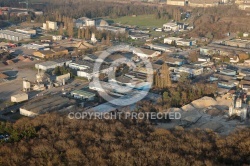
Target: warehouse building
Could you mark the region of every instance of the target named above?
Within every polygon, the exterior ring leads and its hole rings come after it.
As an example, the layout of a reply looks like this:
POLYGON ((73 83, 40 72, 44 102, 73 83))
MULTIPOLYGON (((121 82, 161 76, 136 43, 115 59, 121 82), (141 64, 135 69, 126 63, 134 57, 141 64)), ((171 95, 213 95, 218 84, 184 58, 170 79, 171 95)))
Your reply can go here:
POLYGON ((149 49, 151 49, 164 52, 174 52, 175 50, 175 48, 173 47, 167 46, 169 45, 161 44, 145 44, 151 48, 149 49))
POLYGON ((151 58, 156 57, 160 55, 162 54, 160 53, 162 52, 153 50, 142 48, 135 48, 133 51, 133 53, 141 58, 151 58))
POLYGON ((62 59, 58 59, 53 61, 48 61, 36 64, 35 63, 35 68, 38 69, 40 69, 44 71, 52 69, 54 69, 58 66, 68 66, 72 61, 73 60, 62 59))
POLYGON ((78 99, 90 101, 94 99, 95 95, 96 94, 87 91, 81 90, 75 90, 71 92, 70 91, 70 95, 76 99, 78 99))
POLYGON ((186 4, 185 0, 167 0, 167 5, 181 6, 185 6, 186 4))
POLYGON ((95 26, 95 20, 90 19, 86 17, 82 17, 80 18, 79 18, 75 20, 74 21, 75 27, 78 28, 89 26, 89 27, 94 26, 95 26))
POLYGON ((66 107, 70 105, 71 103, 69 99, 61 97, 62 96, 44 96, 40 98, 36 98, 32 100, 20 108, 20 114, 25 116, 32 117, 36 116, 40 114, 43 114, 48 112, 57 111, 66 107))
POLYGON ((31 37, 31 35, 29 34, 25 34, 18 32, 16 32, 8 30, 0 30, 0 38, 1 38, 14 41, 18 41, 26 39, 30 39, 31 37))
POLYGON ((236 39, 232 39, 234 40, 229 40, 225 41, 225 45, 234 47, 243 48, 250 48, 250 40, 246 40, 236 39))
POLYGON ((16 32, 20 32, 21 33, 30 35, 35 36, 37 32, 36 31, 35 29, 26 28, 24 29, 16 29, 16 32))
POLYGON ((103 64, 100 64, 100 67, 98 71, 94 71, 94 65, 96 65, 98 64, 91 61, 85 60, 83 61, 79 61, 72 63, 69 64, 69 68, 76 70, 77 70, 77 76, 87 78, 89 80, 90 80, 94 77, 97 77, 101 74, 99 73, 107 74, 114 69, 112 66, 103 64))
POLYGON ((41 50, 33 52, 33 55, 40 58, 51 58, 63 56, 67 55, 69 53, 68 50, 62 47, 58 48, 54 48, 50 50, 41 50))
POLYGON ((109 31, 115 33, 125 33, 126 32, 126 28, 117 27, 113 26, 99 26, 98 25, 97 30, 103 31, 104 30, 109 31))
POLYGON ((168 38, 164 38, 164 43, 171 45, 173 44, 179 46, 194 46, 196 45, 196 41, 191 39, 186 39, 175 37, 166 37, 168 38))
POLYGON ((183 65, 183 66, 175 68, 174 71, 176 73, 180 73, 185 72, 183 73, 188 73, 190 77, 192 77, 200 75, 203 73, 203 67, 188 65, 183 65))

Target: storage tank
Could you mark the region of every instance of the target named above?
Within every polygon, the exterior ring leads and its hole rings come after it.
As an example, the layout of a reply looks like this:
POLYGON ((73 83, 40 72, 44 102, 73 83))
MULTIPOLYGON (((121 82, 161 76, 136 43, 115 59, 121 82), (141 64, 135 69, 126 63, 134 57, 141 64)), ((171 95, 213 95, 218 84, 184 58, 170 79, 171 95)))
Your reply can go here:
POLYGON ((23 90, 25 91, 30 90, 31 86, 30 82, 25 80, 23 82, 23 90))

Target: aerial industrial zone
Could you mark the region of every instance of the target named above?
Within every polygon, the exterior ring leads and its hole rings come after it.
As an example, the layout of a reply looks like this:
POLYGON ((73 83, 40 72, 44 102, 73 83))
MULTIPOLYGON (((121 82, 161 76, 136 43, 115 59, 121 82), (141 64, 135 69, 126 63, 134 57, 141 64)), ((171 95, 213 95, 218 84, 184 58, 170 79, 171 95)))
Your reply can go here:
MULTIPOLYGON (((167 106, 157 110, 163 112, 181 112, 181 118, 167 123, 162 123, 157 126, 168 129, 180 126, 188 129, 197 128, 207 128, 222 134, 229 134, 233 129, 249 126, 250 106, 250 31, 234 32, 227 31, 221 39, 211 39, 209 35, 200 37, 187 35, 196 28, 192 21, 195 16, 191 9, 175 13, 176 19, 169 19, 157 25, 141 26, 119 21, 110 21, 107 17, 99 18, 86 17, 70 18, 55 14, 54 18, 47 17, 43 21, 27 20, 17 24, 13 23, 1 29, 0 34, 1 41, 0 46, 1 57, 0 72, 0 120, 12 122, 24 117, 33 118, 42 114, 49 114, 53 112, 63 113, 73 111, 111 112, 120 111, 136 111, 140 102, 151 102, 157 105, 172 97, 172 102, 167 106), (184 93, 175 94, 167 90, 182 85, 190 86, 199 84, 206 86, 211 92, 203 93, 181 103, 177 101, 187 98, 184 93), (106 99, 105 95, 124 100, 129 98, 134 99, 134 94, 147 93, 141 100, 129 105, 117 104, 106 99), (100 84, 93 82, 97 77, 100 84), (97 71, 95 66, 99 66, 97 71)), ((235 5, 230 1, 208 0, 204 1, 192 0, 167 0, 166 4, 170 6, 182 6, 207 8, 225 5, 235 5)), ((26 16, 32 12, 36 17, 42 17, 44 13, 31 8, 19 7, 8 7, 2 6, 0 10, 1 16, 11 17, 26 16)), ((246 1, 235 1, 239 9, 244 11, 250 8, 246 1)), ((140 19, 141 15, 130 15, 126 17, 132 20, 140 19)))

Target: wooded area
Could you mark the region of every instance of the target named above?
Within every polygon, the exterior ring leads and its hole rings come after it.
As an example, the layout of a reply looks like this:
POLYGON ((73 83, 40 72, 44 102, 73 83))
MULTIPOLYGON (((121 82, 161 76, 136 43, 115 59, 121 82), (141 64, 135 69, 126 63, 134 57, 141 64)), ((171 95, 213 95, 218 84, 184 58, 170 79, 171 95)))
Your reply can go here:
POLYGON ((250 144, 249 140, 250 128, 240 130, 227 136, 221 136, 209 130, 204 131, 198 130, 186 131, 179 127, 171 131, 163 129, 155 129, 147 120, 105 120, 72 120, 65 116, 60 116, 55 113, 51 113, 36 117, 35 119, 30 119, 24 118, 18 121, 14 124, 1 124, 1 133, 6 127, 16 131, 20 139, 12 140, 12 143, 2 143, 0 150, 0 164, 12 166, 17 165, 114 165, 160 165, 226 165, 224 164, 237 165, 250 164, 250 144), (21 137, 20 133, 25 131, 32 134, 21 137))

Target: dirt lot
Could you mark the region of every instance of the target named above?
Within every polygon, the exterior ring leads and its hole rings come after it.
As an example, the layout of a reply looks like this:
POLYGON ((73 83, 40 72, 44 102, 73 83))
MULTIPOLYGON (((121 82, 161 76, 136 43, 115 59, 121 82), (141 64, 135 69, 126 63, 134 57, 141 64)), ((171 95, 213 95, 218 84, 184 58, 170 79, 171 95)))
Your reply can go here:
POLYGON ((16 65, 11 65, 0 68, 1 73, 2 72, 8 70, 13 70, 18 71, 17 78, 13 80, 0 83, 0 100, 9 100, 11 95, 13 95, 21 92, 22 88, 22 82, 23 78, 25 78, 31 81, 35 81, 37 71, 31 68, 35 65, 34 64, 33 62, 31 63, 24 63, 16 65))
MULTIPOLYGON (((231 132, 238 128, 249 126, 249 120, 247 120, 243 122, 238 119, 229 120, 228 117, 228 106, 231 104, 232 100, 228 99, 229 95, 225 95, 220 98, 215 99, 208 97, 204 97, 200 99, 196 100, 189 104, 184 106, 180 109, 179 110, 175 109, 181 114, 181 119, 176 119, 171 121, 171 123, 162 123, 157 126, 157 127, 169 129, 174 128, 177 126, 181 126, 185 128, 186 129, 195 129, 193 128, 207 129, 215 131, 221 134, 222 135, 227 135, 231 132)), ((175 110, 171 109, 169 110, 175 110)))

